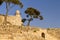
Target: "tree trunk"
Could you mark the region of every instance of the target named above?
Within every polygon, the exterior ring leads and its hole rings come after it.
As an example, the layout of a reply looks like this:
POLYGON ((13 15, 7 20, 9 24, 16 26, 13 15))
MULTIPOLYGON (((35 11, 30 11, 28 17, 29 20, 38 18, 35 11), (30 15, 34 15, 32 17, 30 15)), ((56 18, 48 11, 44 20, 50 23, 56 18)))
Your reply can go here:
POLYGON ((8 3, 6 1, 6 13, 4 21, 4 25, 7 25, 7 21, 8 11, 8 3))
POLYGON ((31 21, 32 20, 28 19, 27 30, 27 32, 30 28, 30 26, 29 26, 31 21))
POLYGON ((28 22, 27 26, 29 26, 31 21, 32 21, 32 17, 31 15, 29 20, 28 18, 28 22))
POLYGON ((27 26, 31 25, 30 24, 30 21, 29 19, 27 26))

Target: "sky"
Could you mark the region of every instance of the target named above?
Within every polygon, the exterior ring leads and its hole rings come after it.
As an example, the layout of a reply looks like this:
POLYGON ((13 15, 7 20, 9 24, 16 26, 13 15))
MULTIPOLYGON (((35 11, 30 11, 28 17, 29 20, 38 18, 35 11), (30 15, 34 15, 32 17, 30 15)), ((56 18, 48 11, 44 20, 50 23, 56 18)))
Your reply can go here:
MULTIPOLYGON (((42 16, 43 16, 44 20, 34 19, 35 20, 31 21, 30 26, 35 26, 43 28, 60 28, 60 0, 21 0, 22 4, 23 2, 24 7, 22 9, 18 6, 16 5, 11 9, 9 11, 9 15, 14 15, 16 10, 20 10, 22 18, 25 18, 26 16, 24 12, 28 7, 32 7, 40 11, 42 16)), ((6 12, 5 5, 7 4, 3 3, 0 7, 0 14, 5 14, 6 12)), ((25 22, 24 25, 27 25, 27 22, 25 22)), ((12 5, 13 5, 13 4, 12 3, 12 5)))

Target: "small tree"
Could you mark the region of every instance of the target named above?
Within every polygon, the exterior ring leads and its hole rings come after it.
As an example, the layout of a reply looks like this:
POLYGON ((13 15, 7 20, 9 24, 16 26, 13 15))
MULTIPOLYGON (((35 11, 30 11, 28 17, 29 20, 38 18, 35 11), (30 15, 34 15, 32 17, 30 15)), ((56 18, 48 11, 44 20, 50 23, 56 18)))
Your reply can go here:
POLYGON ((0 5, 2 5, 3 2, 5 2, 6 3, 6 16, 5 16, 5 21, 4 22, 5 25, 7 23, 7 16, 8 16, 8 12, 10 10, 10 8, 12 8, 12 7, 10 7, 10 5, 12 3, 16 5, 19 5, 21 8, 23 7, 23 4, 19 0, 0 0, 0 5), (10 8, 9 8, 10 7, 10 8))
POLYGON ((28 20, 28 24, 27 25, 29 26, 31 21, 35 18, 42 20, 43 20, 43 18, 40 14, 40 13, 37 9, 30 7, 25 10, 25 14, 27 14, 26 17, 30 19, 23 18, 25 19, 22 19, 22 22, 26 22, 24 21, 28 20))

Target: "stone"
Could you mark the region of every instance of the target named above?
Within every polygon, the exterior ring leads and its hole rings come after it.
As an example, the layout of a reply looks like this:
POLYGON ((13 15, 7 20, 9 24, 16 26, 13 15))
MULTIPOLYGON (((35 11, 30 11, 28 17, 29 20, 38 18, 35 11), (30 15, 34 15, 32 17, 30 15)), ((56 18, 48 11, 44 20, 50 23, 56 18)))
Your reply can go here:
MULTIPOLYGON (((8 15, 7 18, 7 22, 12 24, 13 25, 17 25, 21 26, 23 24, 22 19, 20 13, 19 9, 18 11, 17 9, 15 15, 8 15)), ((5 15, 0 15, 0 26, 4 21, 5 15)), ((8 23, 7 25, 9 25, 8 23)))

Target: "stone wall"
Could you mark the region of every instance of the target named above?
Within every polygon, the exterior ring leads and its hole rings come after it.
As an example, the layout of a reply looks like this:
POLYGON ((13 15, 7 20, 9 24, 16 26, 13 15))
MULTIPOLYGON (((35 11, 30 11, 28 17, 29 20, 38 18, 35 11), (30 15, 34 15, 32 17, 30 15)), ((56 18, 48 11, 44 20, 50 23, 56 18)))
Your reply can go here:
MULTIPOLYGON (((15 14, 17 15, 8 16, 10 15, 7 16, 7 22, 13 25, 17 25, 20 26, 24 23, 22 23, 22 19, 19 11, 17 10, 15 14)), ((0 26, 4 21, 5 15, 0 15, 0 26)), ((9 25, 9 24, 8 23, 8 25, 9 25)))
MULTIPOLYGON (((21 26, 22 24, 21 18, 16 16, 8 16, 7 18, 7 22, 11 23, 12 25, 16 25, 21 26)), ((4 21, 4 17, 6 16, 1 16, 0 14, 0 26, 4 21)))
POLYGON ((21 18, 16 16, 8 16, 7 18, 7 22, 9 22, 13 25, 16 25, 21 26, 22 24, 21 18))

